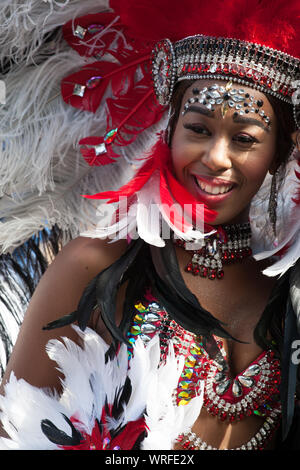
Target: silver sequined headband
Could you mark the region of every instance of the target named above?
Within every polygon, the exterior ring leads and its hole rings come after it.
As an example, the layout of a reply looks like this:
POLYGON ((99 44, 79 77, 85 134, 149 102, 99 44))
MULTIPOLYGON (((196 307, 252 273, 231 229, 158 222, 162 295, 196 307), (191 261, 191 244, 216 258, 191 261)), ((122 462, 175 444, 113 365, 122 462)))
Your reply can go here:
POLYGON ((255 114, 259 115, 266 124, 270 126, 270 118, 267 116, 262 108, 263 104, 263 100, 257 100, 245 90, 241 88, 232 88, 233 83, 229 81, 226 86, 215 84, 200 90, 197 88, 193 88, 193 97, 189 98, 185 104, 182 112, 183 116, 192 105, 196 103, 201 104, 211 111, 214 111, 216 105, 221 105, 222 116, 224 117, 228 109, 233 109, 240 115, 255 114))

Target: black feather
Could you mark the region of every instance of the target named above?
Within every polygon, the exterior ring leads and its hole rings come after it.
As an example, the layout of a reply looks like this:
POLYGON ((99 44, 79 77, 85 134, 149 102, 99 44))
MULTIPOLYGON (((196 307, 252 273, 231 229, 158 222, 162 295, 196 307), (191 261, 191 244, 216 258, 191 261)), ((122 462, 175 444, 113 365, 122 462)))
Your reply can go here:
POLYGON ((157 275, 152 277, 154 290, 156 295, 168 312, 170 316, 184 328, 199 335, 209 336, 215 334, 221 337, 235 339, 221 326, 221 322, 214 317, 205 309, 200 304, 197 298, 187 287, 183 279, 179 268, 173 243, 171 240, 166 240, 166 244, 164 248, 158 248, 151 246, 151 252, 153 264, 157 275))
POLYGON ((295 396, 298 364, 292 361, 292 357, 293 349, 292 345, 295 340, 299 339, 299 335, 297 330, 296 317, 291 302, 290 297, 288 300, 286 314, 284 329, 284 341, 283 354, 281 362, 281 376, 280 393, 282 405, 282 437, 284 441, 287 436, 293 420, 294 409, 295 405, 295 396))
POLYGON ((126 252, 114 263, 98 275, 96 289, 97 302, 99 306, 103 320, 106 326, 116 340, 127 343, 126 338, 119 328, 116 328, 116 320, 115 316, 116 312, 116 304, 118 289, 121 284, 127 279, 125 275, 129 268, 135 260, 143 245, 144 245, 144 241, 140 239, 131 242, 126 252))
POLYGON ((13 347, 13 343, 7 319, 2 313, 6 312, 10 315, 9 322, 13 321, 17 327, 21 326, 26 309, 35 290, 38 283, 45 272, 50 262, 56 255, 62 246, 63 238, 71 238, 70 234, 63 231, 54 225, 51 229, 45 229, 39 232, 22 245, 9 254, 0 255, 0 337, 5 354, 0 366, 2 376, 13 347))
POLYGON ((83 438, 81 434, 74 426, 67 416, 61 414, 70 427, 72 432, 71 436, 68 435, 63 431, 59 429, 49 420, 45 419, 41 421, 41 427, 42 431, 49 440, 55 444, 63 446, 74 446, 79 445, 83 438))
POLYGON ((50 330, 62 327, 68 325, 69 325, 77 320, 77 311, 75 311, 62 317, 49 323, 41 328, 44 330, 50 330))

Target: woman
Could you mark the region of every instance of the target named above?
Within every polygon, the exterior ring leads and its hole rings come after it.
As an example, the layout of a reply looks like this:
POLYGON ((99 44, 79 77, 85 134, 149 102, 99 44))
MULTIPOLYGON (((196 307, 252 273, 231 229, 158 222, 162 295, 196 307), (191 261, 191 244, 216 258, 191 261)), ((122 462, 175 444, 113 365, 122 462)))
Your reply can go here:
POLYGON ((87 199, 105 199, 118 203, 115 223, 103 224, 66 245, 44 275, 32 299, 4 378, 5 396, 1 401, 3 427, 10 439, 2 439, 2 448, 131 449, 258 449, 298 448, 297 407, 294 399, 297 363, 291 354, 298 338, 296 319, 299 245, 297 158, 299 149, 298 108, 293 101, 299 70, 297 40, 290 39, 290 55, 286 43, 283 54, 277 50, 278 32, 288 19, 289 33, 296 24, 294 6, 287 11, 281 3, 273 13, 274 36, 263 42, 266 13, 270 24, 270 5, 259 1, 247 21, 247 30, 255 24, 256 34, 251 42, 246 42, 245 29, 233 31, 238 25, 237 2, 226 9, 228 34, 224 35, 224 11, 219 3, 199 9, 199 3, 192 5, 185 23, 181 2, 171 5, 177 18, 183 18, 174 30, 164 22, 164 8, 170 15, 169 5, 144 2, 133 12, 128 2, 110 2, 114 12, 78 18, 64 26, 65 39, 82 55, 99 57, 100 49, 105 59, 88 65, 62 80, 63 99, 74 107, 95 111, 100 103, 106 102, 108 126, 104 137, 95 136, 81 140, 82 154, 89 165, 106 165, 119 158, 117 149, 145 145, 142 135, 149 137, 162 129, 143 161, 131 160, 138 168, 133 178, 117 190, 86 195, 87 199), (39 389, 47 387, 60 392, 61 398, 49 396, 39 389), (199 15, 208 19, 214 10, 214 21, 210 24, 200 22, 199 15), (148 22, 151 15, 158 20, 147 29, 140 13, 148 22), (152 72, 156 101, 148 68, 151 49, 152 72), (69 325, 76 321, 82 330, 89 327, 84 334, 69 325), (66 348, 53 339, 65 336, 66 348), (35 403, 32 419, 21 419, 33 411, 31 403, 35 403), (280 28, 275 20, 279 10, 281 14, 280 28), (105 96, 110 85, 114 99, 105 96), (167 124, 161 117, 167 108, 167 124), (111 243, 112 234, 119 240, 111 243))

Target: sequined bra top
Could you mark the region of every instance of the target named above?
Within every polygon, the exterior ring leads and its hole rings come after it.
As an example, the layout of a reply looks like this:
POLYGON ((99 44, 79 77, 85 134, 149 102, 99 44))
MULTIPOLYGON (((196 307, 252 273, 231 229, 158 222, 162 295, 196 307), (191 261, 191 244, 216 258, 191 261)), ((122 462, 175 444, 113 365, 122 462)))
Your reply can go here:
MULTIPOLYGON (((135 303, 132 323, 128 335, 129 344, 133 345, 139 336, 145 344, 155 335, 159 334, 161 349, 161 361, 164 361, 168 352, 168 345, 171 340, 176 355, 184 355, 185 359, 181 376, 179 380, 176 392, 176 402, 178 406, 186 405, 198 394, 200 385, 204 380, 204 405, 207 411, 222 421, 228 420, 231 422, 242 419, 253 414, 267 418, 265 431, 268 432, 268 422, 271 428, 274 421, 278 422, 281 414, 281 406, 279 396, 280 374, 280 363, 271 350, 264 351, 243 371, 233 378, 230 375, 225 353, 221 340, 217 339, 220 353, 217 358, 211 359, 204 346, 203 338, 185 330, 173 320, 169 316, 165 309, 161 307, 151 293, 147 292, 143 301, 135 303)), ((133 347, 128 347, 129 359, 133 352, 133 347)))

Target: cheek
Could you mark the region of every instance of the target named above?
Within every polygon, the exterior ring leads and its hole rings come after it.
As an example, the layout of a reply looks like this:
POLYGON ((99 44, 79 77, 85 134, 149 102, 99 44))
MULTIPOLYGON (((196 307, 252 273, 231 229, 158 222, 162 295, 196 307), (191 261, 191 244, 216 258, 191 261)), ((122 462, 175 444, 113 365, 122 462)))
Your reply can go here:
POLYGON ((179 180, 182 180, 184 168, 189 164, 192 160, 197 158, 197 154, 193 156, 194 146, 188 144, 184 139, 184 138, 178 130, 174 135, 172 140, 171 147, 171 156, 173 169, 174 173, 179 180))
POLYGON ((268 156, 265 154, 256 156, 258 157, 252 160, 250 158, 249 161, 245 163, 241 169, 241 173, 242 172, 246 181, 246 183, 249 187, 249 191, 254 194, 256 193, 262 184, 269 170, 273 160, 273 154, 268 156))

